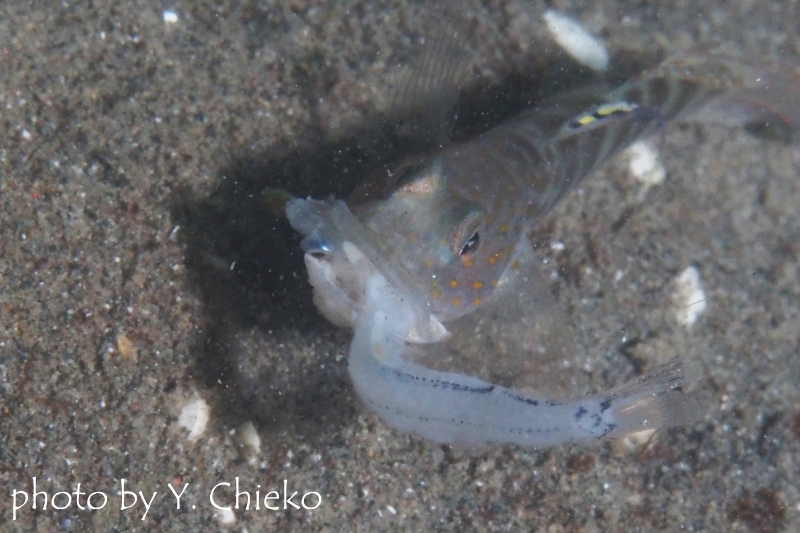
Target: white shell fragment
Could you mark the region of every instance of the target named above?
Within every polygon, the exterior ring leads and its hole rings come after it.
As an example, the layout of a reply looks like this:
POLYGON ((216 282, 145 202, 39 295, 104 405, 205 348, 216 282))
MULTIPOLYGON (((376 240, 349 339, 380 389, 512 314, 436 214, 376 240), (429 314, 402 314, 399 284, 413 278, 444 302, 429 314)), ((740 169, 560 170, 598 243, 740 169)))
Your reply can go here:
POLYGON ((659 160, 659 153, 651 144, 645 141, 638 141, 633 144, 624 152, 628 162, 628 168, 631 175, 643 185, 642 195, 646 192, 649 188, 664 183, 666 176, 666 170, 659 160))
POLYGON ((173 10, 165 10, 162 14, 162 18, 164 23, 168 25, 177 23, 179 21, 179 17, 177 13, 173 10))
POLYGON ((677 312, 676 316, 679 323, 687 327, 691 327, 697 320, 699 316, 705 309, 707 304, 705 293, 703 289, 698 270, 694 267, 690 265, 676 280, 677 291, 675 295, 675 300, 677 304, 677 312))
POLYGON ((625 438, 621 439, 621 444, 630 450, 638 449, 650 442, 657 429, 647 429, 627 435, 625 438))
POLYGON ((193 400, 183 407, 178 419, 178 424, 189 431, 188 439, 193 442, 197 441, 204 432, 210 417, 210 407, 202 398, 193 400))
POLYGON ((236 517, 234 511, 229 507, 223 507, 215 509, 216 517, 220 524, 220 525, 227 526, 234 524, 236 521, 236 517))
POLYGON ((253 466, 257 463, 258 457, 261 450, 261 442, 260 437, 255 427, 252 422, 247 422, 237 431, 238 439, 237 445, 243 459, 253 466))
POLYGON ((554 40, 573 58, 580 63, 597 71, 605 70, 609 64, 609 55, 603 43, 588 32, 580 23, 565 15, 552 10, 547 10, 543 17, 549 31, 554 40))

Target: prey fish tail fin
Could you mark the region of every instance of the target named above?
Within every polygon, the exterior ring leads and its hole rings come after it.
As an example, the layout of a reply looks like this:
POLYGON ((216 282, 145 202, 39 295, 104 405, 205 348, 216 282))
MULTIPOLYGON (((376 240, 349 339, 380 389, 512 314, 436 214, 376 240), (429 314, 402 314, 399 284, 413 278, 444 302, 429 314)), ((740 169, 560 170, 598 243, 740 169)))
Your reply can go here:
POLYGON ((606 401, 615 425, 614 434, 623 434, 648 429, 682 426, 698 422, 705 418, 707 411, 698 391, 692 390, 701 372, 699 364, 684 360, 676 359, 656 367, 642 375, 608 392, 606 401))

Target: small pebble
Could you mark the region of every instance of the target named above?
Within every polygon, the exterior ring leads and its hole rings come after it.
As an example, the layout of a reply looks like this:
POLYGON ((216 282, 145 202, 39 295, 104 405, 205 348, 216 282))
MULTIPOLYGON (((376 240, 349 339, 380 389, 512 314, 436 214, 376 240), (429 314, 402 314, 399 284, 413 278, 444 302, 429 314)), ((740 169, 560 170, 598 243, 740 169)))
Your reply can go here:
POLYGON ((683 272, 676 280, 677 290, 675 294, 675 300, 677 304, 677 312, 676 317, 679 323, 687 327, 691 327, 697 320, 699 316, 705 309, 707 305, 706 295, 703 289, 698 270, 695 267, 691 266, 686 269, 683 272))
POLYGON ((600 71, 607 69, 609 64, 609 55, 603 43, 587 31, 580 23, 569 17, 553 10, 547 10, 543 17, 549 31, 556 43, 562 47, 567 54, 580 63, 594 70, 600 71))
POLYGON ((662 184, 666 178, 666 170, 659 160, 659 153, 651 144, 645 141, 637 141, 627 148, 625 155, 628 161, 628 170, 633 177, 643 185, 642 196, 646 193, 648 189, 654 186, 662 184))
POLYGON ((174 24, 179 21, 179 17, 176 11, 170 10, 165 10, 162 14, 162 18, 165 24, 174 24))
POLYGON ((178 424, 189 431, 188 439, 193 442, 197 441, 204 432, 210 417, 210 407, 203 399, 199 398, 192 401, 183 407, 178 419, 178 424))

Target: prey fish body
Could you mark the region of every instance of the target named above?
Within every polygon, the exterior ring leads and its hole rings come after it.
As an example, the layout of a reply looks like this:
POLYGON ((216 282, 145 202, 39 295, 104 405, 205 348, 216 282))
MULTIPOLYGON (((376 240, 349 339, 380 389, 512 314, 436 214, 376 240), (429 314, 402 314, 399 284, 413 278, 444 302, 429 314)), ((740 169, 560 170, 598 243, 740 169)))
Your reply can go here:
POLYGON ((418 363, 426 355, 445 353, 453 331, 477 331, 490 321, 519 319, 519 328, 525 328, 539 297, 532 293, 533 262, 526 236, 533 225, 583 179, 636 140, 661 130, 674 121, 689 120, 740 126, 761 136, 793 141, 800 118, 800 84, 796 76, 759 69, 725 56, 691 54, 663 62, 617 89, 604 93, 580 92, 548 100, 471 140, 449 145, 433 153, 402 162, 377 183, 367 183, 348 206, 340 201, 293 200, 287 204, 287 216, 295 228, 306 236, 303 246, 317 305, 334 323, 353 327, 355 334, 350 353, 350 372, 360 397, 393 427, 416 432, 437 441, 474 443, 505 442, 541 446, 690 423, 704 412, 696 397, 687 391, 691 381, 687 365, 676 361, 653 369, 635 381, 596 397, 565 401, 528 394, 458 373, 433 370, 418 363), (504 312, 505 301, 514 299, 513 312, 504 312), (457 327, 466 320, 469 328, 457 327))

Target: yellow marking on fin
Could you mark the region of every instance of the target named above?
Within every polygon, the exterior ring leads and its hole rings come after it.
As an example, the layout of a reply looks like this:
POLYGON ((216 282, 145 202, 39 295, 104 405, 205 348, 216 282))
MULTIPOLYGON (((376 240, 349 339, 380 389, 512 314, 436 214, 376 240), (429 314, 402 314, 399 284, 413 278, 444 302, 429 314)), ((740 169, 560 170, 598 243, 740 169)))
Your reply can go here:
POLYGON ((473 305, 476 306, 480 305, 481 301, 482 301, 481 298, 478 297, 473 300, 473 305))
POLYGON ((483 284, 483 282, 479 281, 474 281, 472 284, 472 288, 476 290, 482 288, 483 284))
POLYGON ((609 116, 615 113, 620 112, 630 112, 637 108, 637 106, 623 101, 614 103, 604 104, 598 107, 594 114, 603 117, 609 116))
POLYGON ((627 102, 621 101, 603 104, 590 112, 578 116, 571 122, 571 126, 575 128, 588 125, 600 119, 608 117, 618 113, 628 113, 638 108, 637 104, 631 104, 627 102))

